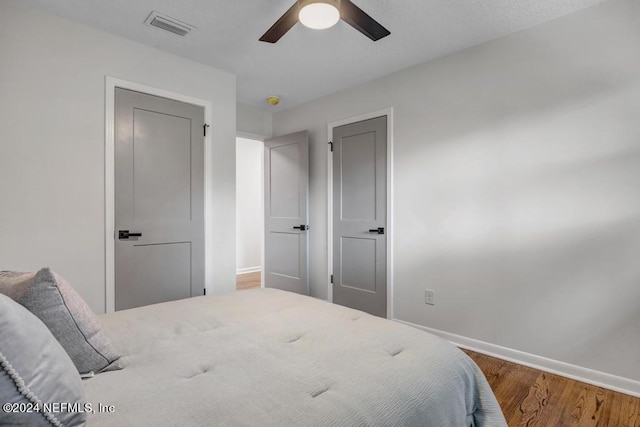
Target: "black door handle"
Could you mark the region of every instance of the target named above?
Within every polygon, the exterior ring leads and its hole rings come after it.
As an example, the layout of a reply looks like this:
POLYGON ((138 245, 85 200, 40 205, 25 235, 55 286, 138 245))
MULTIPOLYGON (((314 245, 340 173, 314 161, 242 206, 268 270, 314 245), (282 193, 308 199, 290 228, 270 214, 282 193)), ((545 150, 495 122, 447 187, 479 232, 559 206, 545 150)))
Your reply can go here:
POLYGON ((127 239, 130 237, 141 237, 143 233, 129 232, 129 230, 119 230, 118 234, 118 238, 121 239, 127 239))
POLYGON ((311 226, 302 224, 303 225, 297 226, 293 226, 293 229, 298 229, 302 231, 309 230, 311 226))
POLYGON ((369 232, 372 233, 376 233, 381 235, 384 234, 384 227, 380 227, 376 229, 369 229, 369 232))

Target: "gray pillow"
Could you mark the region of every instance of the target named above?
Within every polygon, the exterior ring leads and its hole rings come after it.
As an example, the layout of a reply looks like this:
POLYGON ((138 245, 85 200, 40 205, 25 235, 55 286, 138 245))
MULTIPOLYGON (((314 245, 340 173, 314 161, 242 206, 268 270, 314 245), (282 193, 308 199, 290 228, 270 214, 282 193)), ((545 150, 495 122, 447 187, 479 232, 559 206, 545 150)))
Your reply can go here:
POLYGON ((53 425, 82 426, 86 421, 85 404, 86 400, 81 378, 69 356, 44 324, 36 317, 23 307, 4 295, 0 295, 0 402, 4 406, 0 410, 0 425, 49 426, 53 425), (50 405, 54 403, 67 403, 65 410, 50 405))
POLYGON ((44 268, 35 273, 0 272, 0 292, 10 297, 22 305, 35 315, 44 323, 66 351, 78 370, 82 374, 91 372, 95 373, 122 368, 118 362, 120 355, 113 347, 102 329, 98 319, 86 303, 62 277, 53 272, 48 268, 44 268))

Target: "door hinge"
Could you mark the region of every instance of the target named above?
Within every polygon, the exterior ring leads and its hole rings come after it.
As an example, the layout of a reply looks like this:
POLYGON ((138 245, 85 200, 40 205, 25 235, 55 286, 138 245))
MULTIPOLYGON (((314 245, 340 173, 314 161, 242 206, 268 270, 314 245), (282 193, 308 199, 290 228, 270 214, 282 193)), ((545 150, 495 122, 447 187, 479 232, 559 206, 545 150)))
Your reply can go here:
POLYGON ((334 146, 332 141, 329 141, 328 143, 330 147, 330 151, 333 152, 334 150, 334 146))
POLYGON ((333 284, 334 282, 334 278, 333 273, 330 277, 330 283, 333 284))
POLYGON ((207 128, 211 126, 205 123, 203 126, 203 133, 206 138, 207 132, 207 128))

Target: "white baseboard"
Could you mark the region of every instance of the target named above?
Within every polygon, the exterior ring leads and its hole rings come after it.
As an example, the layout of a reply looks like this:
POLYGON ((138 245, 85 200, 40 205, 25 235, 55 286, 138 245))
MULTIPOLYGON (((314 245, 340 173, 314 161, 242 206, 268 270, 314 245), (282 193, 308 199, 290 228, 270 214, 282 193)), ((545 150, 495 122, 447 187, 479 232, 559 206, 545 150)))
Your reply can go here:
POLYGON ((239 268, 237 269, 236 274, 243 274, 257 272, 262 271, 262 267, 260 266, 254 266, 256 267, 239 268))
POLYGON ((473 339, 449 333, 397 319, 392 320, 426 331, 442 338, 459 347, 536 369, 552 373, 578 381, 601 387, 640 398, 640 381, 630 379, 598 371, 543 357, 496 345, 473 339))

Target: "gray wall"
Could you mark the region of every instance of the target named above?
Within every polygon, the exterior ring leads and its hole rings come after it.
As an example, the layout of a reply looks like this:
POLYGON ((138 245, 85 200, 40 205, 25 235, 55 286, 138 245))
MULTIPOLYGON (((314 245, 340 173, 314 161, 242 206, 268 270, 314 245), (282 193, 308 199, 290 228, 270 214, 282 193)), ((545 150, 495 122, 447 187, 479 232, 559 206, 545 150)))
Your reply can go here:
POLYGON ((311 294, 327 298, 326 247, 327 209, 327 123, 388 107, 394 107, 394 185, 395 317, 450 333, 640 381, 640 261, 640 115, 640 1, 612 0, 595 7, 323 98, 302 106, 274 114, 273 132, 279 135, 308 128, 311 133, 311 294), (424 288, 435 289, 436 306, 424 305, 424 288))
POLYGON ((219 290, 235 289, 235 117, 236 113, 235 76, 59 18, 23 7, 16 2, 2 0, 0 4, 0 205, 0 268, 27 271, 49 266, 67 278, 96 312, 105 310, 105 236, 104 209, 105 79, 106 75, 211 101, 213 105, 212 195, 214 206, 211 224, 215 238, 213 258, 214 289, 219 290))

